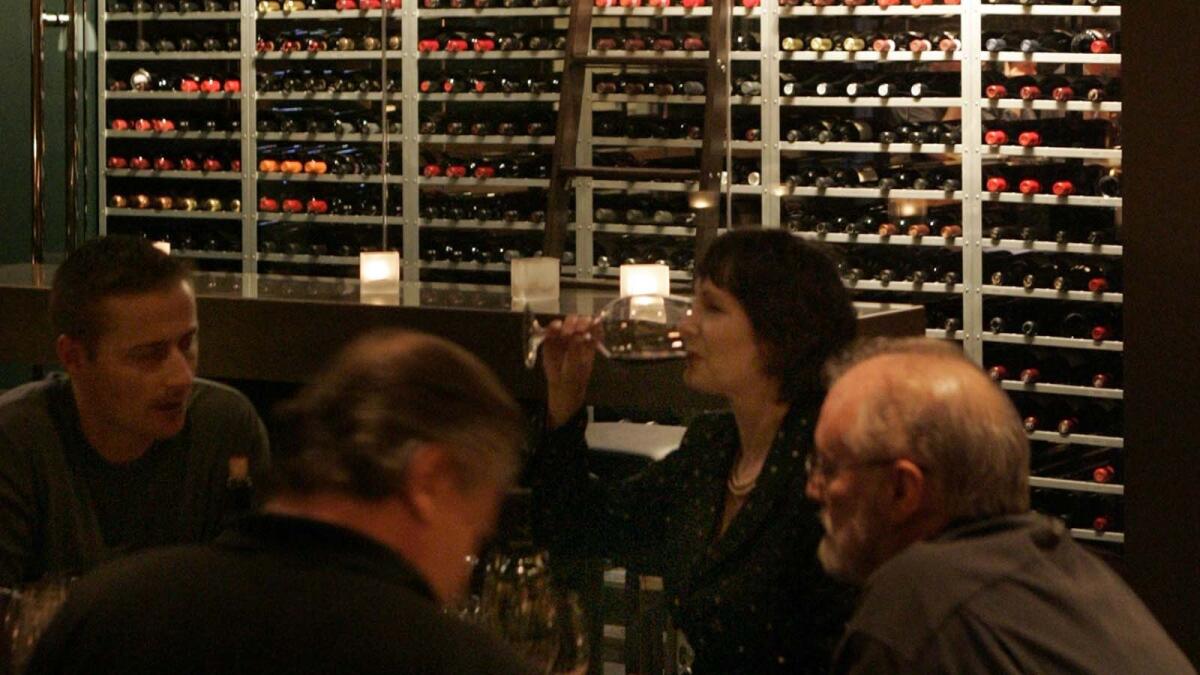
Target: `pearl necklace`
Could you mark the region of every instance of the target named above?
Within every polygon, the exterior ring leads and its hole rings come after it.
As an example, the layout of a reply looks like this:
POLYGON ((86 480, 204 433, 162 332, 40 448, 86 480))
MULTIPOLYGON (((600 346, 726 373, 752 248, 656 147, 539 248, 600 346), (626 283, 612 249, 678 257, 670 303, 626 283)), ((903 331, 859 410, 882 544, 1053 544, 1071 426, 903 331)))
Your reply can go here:
POLYGON ((757 481, 757 476, 746 481, 739 482, 734 473, 731 473, 727 481, 727 488, 730 494, 736 497, 743 497, 750 493, 755 488, 757 481))

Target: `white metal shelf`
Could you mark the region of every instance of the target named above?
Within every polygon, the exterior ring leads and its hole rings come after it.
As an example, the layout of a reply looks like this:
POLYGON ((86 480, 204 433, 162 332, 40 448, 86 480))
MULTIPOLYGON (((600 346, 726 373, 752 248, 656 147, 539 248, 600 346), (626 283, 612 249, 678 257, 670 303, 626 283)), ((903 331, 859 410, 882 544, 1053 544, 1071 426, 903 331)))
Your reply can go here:
POLYGON ((1124 439, 1117 437, 1082 434, 1061 434, 1056 431, 1033 431, 1026 434, 1031 441, 1044 441, 1054 443, 1061 443, 1099 447, 1124 448, 1124 439))
POLYGON ((1025 147, 1014 145, 988 146, 984 145, 983 150, 984 156, 1000 157, 1047 158, 1069 158, 1088 159, 1121 160, 1123 151, 1119 148, 1109 149, 1056 147, 1051 146, 1025 147))
POLYGON ((1086 196, 1058 196, 1047 194, 1026 195, 1021 193, 1005 192, 999 193, 986 191, 982 193, 983 201, 990 202, 1026 204, 1075 206, 1089 206, 1122 208, 1122 198, 1086 196))
POLYGON ((258 140, 304 142, 382 142, 384 134, 340 133, 279 132, 256 132, 255 137, 258 140))
POLYGON ((984 16, 994 15, 1017 16, 1101 17, 1121 17, 1121 6, 1061 6, 1011 5, 1000 4, 998 5, 983 5, 979 11, 984 16))
POLYGON ((242 260, 242 255, 240 252, 180 249, 172 248, 171 255, 184 258, 206 260, 242 260))
POLYGON ((104 211, 106 216, 115 217, 157 218, 161 219, 166 218, 220 220, 240 220, 243 215, 239 212, 217 211, 195 211, 173 210, 145 209, 120 208, 106 207, 104 211))
POLYGON ((105 174, 110 177, 166 179, 177 180, 240 180, 244 177, 242 172, 220 171, 185 171, 181 170, 165 171, 150 169, 141 170, 137 169, 106 169, 105 174))
POLYGON ((779 194, 784 196, 825 197, 848 198, 890 199, 941 200, 961 201, 964 193, 960 190, 955 191, 902 189, 884 190, 876 188, 833 188, 799 187, 789 188, 780 185, 779 194))
POLYGON ((840 233, 795 232, 794 234, 803 239, 828 243, 851 244, 882 245, 906 247, 918 246, 940 248, 950 246, 962 246, 963 237, 947 238, 936 236, 928 236, 916 237, 905 235, 891 235, 840 233))
POLYGON ((451 52, 441 51, 419 53, 419 61, 435 61, 440 60, 451 61, 460 60, 464 61, 483 60, 518 59, 527 59, 532 60, 545 59, 552 60, 564 58, 565 52, 561 50, 521 50, 501 51, 497 50, 484 52, 466 51, 451 52))
POLYGON ((649 181, 592 180, 593 189, 640 191, 685 192, 697 190, 697 183, 683 182, 649 181))
POLYGON ((266 262, 323 265, 344 265, 355 266, 359 265, 360 260, 359 256, 343 256, 308 254, 266 253, 261 253, 257 256, 259 261, 266 262))
POLYGON ((460 134, 456 135, 440 134, 427 134, 418 136, 421 143, 428 143, 454 145, 553 145, 555 140, 553 135, 530 136, 526 135, 513 136, 495 135, 482 135, 460 134))
MULTIPOLYGON (((302 213, 268 212, 258 211, 256 215, 258 221, 324 224, 366 224, 383 225, 383 216, 312 214, 302 213)), ((393 217, 398 221, 400 217, 393 217)))
MULTIPOLYGON (((467 177, 457 178, 441 176, 437 177, 422 177, 419 182, 423 186, 469 186, 486 187, 490 186, 499 187, 522 187, 545 188, 549 186, 549 179, 531 178, 481 178, 467 177)), ((388 177, 388 183, 396 183, 402 181, 402 176, 392 175, 388 177)))
POLYGON ((108 129, 103 132, 106 137, 112 139, 174 140, 220 140, 227 141, 240 140, 241 132, 217 131, 212 132, 200 131, 169 131, 165 132, 124 130, 116 130, 108 129))
MULTIPOLYGON (((263 13, 264 12, 256 12, 256 21, 305 20, 340 20, 366 18, 380 18, 384 15, 385 10, 377 9, 373 10, 304 10, 291 12, 275 11, 263 13)), ((400 10, 387 10, 394 18, 400 18, 400 10)))
POLYGON ((256 94, 255 98, 259 100, 286 101, 381 101, 384 96, 384 92, 359 92, 264 92, 256 94))
POLYGON ((1039 99, 1031 100, 1006 98, 1002 99, 983 99, 983 109, 1016 110, 1065 111, 1096 112, 1122 112, 1122 105, 1121 101, 1067 101, 1063 102, 1039 99))
MULTIPOLYGON (((593 146, 619 146, 642 147, 667 147, 700 148, 703 141, 692 139, 682 138, 642 138, 593 136, 592 140, 593 146)), ((740 149, 746 149, 746 145, 736 146, 740 149)), ((754 147, 761 147, 761 144, 754 143, 754 147)), ((753 142, 740 142, 744 144, 753 142)))
POLYGON ((1123 256, 1123 245, 1098 245, 1083 243, 1062 243, 1047 241, 1030 241, 1011 239, 994 240, 985 237, 983 241, 983 247, 990 249, 1033 251, 1056 253, 1072 253, 1111 256, 1123 256))
POLYGON ((779 54, 780 61, 817 62, 939 62, 962 61, 962 52, 947 52, 931 50, 927 51, 900 51, 880 52, 863 50, 854 52, 844 51, 784 51, 779 54))
MULTIPOLYGON (((702 95, 661 95, 646 94, 640 95, 618 94, 605 94, 591 93, 593 105, 605 103, 631 103, 664 104, 671 103, 704 105, 706 98, 702 95)), ((757 96, 730 95, 731 105, 755 106, 761 105, 763 97, 757 96)))
POLYGON ((1125 536, 1123 532, 1112 532, 1108 531, 1102 532, 1098 532, 1088 529, 1074 528, 1069 531, 1074 539, 1107 543, 1124 544, 1125 540, 1125 536))
POLYGON ((295 182, 310 183, 317 182, 324 183, 355 184, 378 184, 383 182, 382 176, 375 174, 346 174, 340 175, 330 174, 298 173, 287 173, 279 172, 263 173, 256 173, 256 180, 263 182, 295 182))
POLYGON ((475 271, 486 272, 507 272, 511 269, 508 263, 500 262, 489 263, 469 262, 465 261, 457 262, 440 260, 430 261, 422 260, 421 266, 426 269, 443 270, 475 271))
POLYGON ((985 51, 981 53, 981 61, 989 63, 1009 63, 1013 62, 1032 63, 1091 64, 1119 65, 1121 61, 1121 54, 1106 54, 1042 52, 1029 53, 1014 51, 991 52, 985 51))
POLYGON ((385 54, 388 59, 398 59, 402 57, 403 52, 398 50, 325 50, 317 51, 299 50, 290 52, 274 51, 257 53, 256 59, 262 61, 280 61, 284 62, 295 61, 336 60, 372 60, 382 58, 385 54))
POLYGON ((870 153, 920 154, 961 154, 963 145, 959 144, 917 143, 838 142, 823 142, 807 141, 803 142, 781 142, 779 147, 781 151, 794 152, 825 152, 870 153))
POLYGON ((963 339, 963 332, 960 330, 949 332, 943 329, 927 328, 925 331, 925 336, 929 338, 962 341, 963 339))
MULTIPOLYGON (((425 228, 470 230, 507 231, 540 231, 545 227, 543 222, 492 220, 463 220, 441 219, 420 219, 420 227, 425 228)), ((573 225, 568 224, 568 230, 574 230, 573 225)))
MULTIPOLYGON (((460 93, 426 92, 418 95, 419 100, 424 101, 490 102, 557 102, 560 95, 556 92, 535 94, 529 93, 510 93, 496 92, 480 93, 468 92, 460 93)), ((398 95, 392 98, 399 99, 398 95)))
POLYGON ((140 62, 163 61, 201 61, 224 60, 239 60, 241 56, 240 52, 220 51, 190 51, 156 52, 122 51, 115 52, 109 51, 104 55, 108 61, 136 61, 140 62))
POLYGON ((846 16, 893 17, 938 17, 957 16, 961 14, 961 5, 930 5, 915 7, 905 5, 886 7, 865 5, 861 6, 794 6, 781 8, 779 12, 780 18, 799 17, 842 17, 846 16))
POLYGON ((638 234, 688 237, 695 235, 695 227, 678 225, 636 224, 612 223, 595 223, 593 227, 595 232, 614 234, 638 234))
POLYGON ((216 92, 212 93, 202 92, 156 91, 105 91, 103 96, 107 99, 188 100, 194 101, 201 100, 240 100, 242 97, 240 92, 231 93, 227 92, 216 92))
POLYGON ((647 17, 707 17, 712 15, 712 6, 689 8, 680 6, 666 7, 613 7, 596 8, 593 11, 593 16, 600 17, 626 17, 630 16, 647 17))
POLYGON ((785 96, 780 99, 781 105, 788 106, 811 107, 870 107, 903 108, 917 107, 924 108, 945 108, 960 107, 963 100, 959 97, 853 97, 792 96, 785 96))
POLYGON ((1022 334, 985 332, 980 336, 983 342, 1018 344, 1032 346, 1055 347, 1102 351, 1123 352, 1123 341, 1106 340, 1101 342, 1086 339, 1079 339, 1049 336, 1027 336, 1022 334))
POLYGON ((1030 476, 1028 480, 1030 487, 1055 489, 1069 491, 1086 492, 1115 495, 1124 495, 1124 484, 1099 483, 1095 482, 1035 476, 1030 476))
POLYGON ((934 281, 922 283, 917 283, 906 281, 893 281, 885 283, 874 279, 856 281, 844 280, 844 285, 848 288, 857 290, 912 293, 963 294, 963 283, 950 284, 934 281))
POLYGON ((1071 291, 1040 288, 1027 289, 1023 287, 989 285, 985 284, 980 288, 984 296, 1001 296, 1061 300, 1086 301, 1119 304, 1123 303, 1123 293, 1094 293, 1087 291, 1071 291))
MULTIPOLYGON (((474 8, 420 9, 417 18, 421 20, 435 20, 445 18, 479 18, 483 19, 515 17, 567 17, 570 9, 566 7, 490 7, 488 8, 474 8)), ((595 14, 599 15, 599 10, 596 10, 595 14)))
POLYGON ((111 22, 121 22, 132 21, 147 22, 170 21, 213 21, 230 20, 235 21, 240 20, 241 16, 240 12, 234 11, 225 11, 221 12, 197 12, 181 13, 177 12, 161 13, 135 13, 131 12, 113 13, 105 13, 102 21, 111 22))
POLYGON ((1122 400, 1124 394, 1123 389, 1103 388, 1047 383, 1034 383, 1028 384, 1018 380, 1004 380, 1000 383, 1003 390, 1029 393, 1061 395, 1105 399, 1122 400))

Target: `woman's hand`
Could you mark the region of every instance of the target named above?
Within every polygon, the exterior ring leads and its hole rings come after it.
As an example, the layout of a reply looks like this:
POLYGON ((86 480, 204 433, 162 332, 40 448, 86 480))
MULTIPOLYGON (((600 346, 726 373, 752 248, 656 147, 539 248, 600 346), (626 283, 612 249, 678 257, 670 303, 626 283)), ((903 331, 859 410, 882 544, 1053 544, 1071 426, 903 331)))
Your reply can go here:
POLYGON ((547 397, 548 427, 553 429, 563 425, 581 409, 584 403, 595 357, 595 347, 590 332, 593 322, 591 316, 570 315, 561 320, 555 320, 547 327, 542 349, 543 366, 547 381, 547 397))

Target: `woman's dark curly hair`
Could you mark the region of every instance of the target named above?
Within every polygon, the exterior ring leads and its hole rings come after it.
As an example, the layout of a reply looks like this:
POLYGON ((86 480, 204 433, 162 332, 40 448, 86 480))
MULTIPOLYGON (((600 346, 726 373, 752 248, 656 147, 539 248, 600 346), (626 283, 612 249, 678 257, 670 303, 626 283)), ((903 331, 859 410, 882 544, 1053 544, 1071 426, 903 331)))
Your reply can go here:
POLYGON ((706 280, 735 297, 747 314, 756 336, 766 346, 766 371, 780 380, 780 397, 790 403, 823 389, 822 370, 826 361, 849 345, 856 335, 856 316, 849 294, 843 285, 832 257, 823 249, 802 240, 783 230, 745 229, 727 232, 713 242, 696 268, 696 281, 706 280))

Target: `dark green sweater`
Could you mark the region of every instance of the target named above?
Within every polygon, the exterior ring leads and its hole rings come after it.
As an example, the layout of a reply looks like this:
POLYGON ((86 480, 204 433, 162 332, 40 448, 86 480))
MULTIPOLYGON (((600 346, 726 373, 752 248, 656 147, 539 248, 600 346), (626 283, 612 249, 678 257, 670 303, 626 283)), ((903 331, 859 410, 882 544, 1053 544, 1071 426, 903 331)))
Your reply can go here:
POLYGON ((154 444, 142 458, 122 466, 108 463, 84 439, 68 378, 55 374, 42 381, 25 385, 0 396, 0 586, 19 584, 51 574, 78 574, 124 552, 161 545, 212 540, 233 511, 234 499, 227 486, 230 456, 248 456, 254 475, 265 467, 268 456, 266 430, 248 399, 225 385, 199 379, 195 382, 184 429, 177 436, 154 444))

